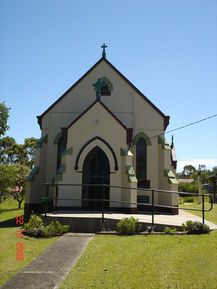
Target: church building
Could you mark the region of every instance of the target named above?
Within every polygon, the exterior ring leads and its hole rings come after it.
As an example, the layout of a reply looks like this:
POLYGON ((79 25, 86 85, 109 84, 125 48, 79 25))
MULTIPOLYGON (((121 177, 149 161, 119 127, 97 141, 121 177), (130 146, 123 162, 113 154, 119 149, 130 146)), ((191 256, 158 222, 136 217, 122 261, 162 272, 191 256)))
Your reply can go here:
POLYGON ((41 129, 41 137, 38 141, 36 147, 35 165, 28 178, 26 188, 25 212, 26 216, 33 211, 38 212, 43 210, 43 198, 45 194, 45 183, 58 184, 58 195, 51 186, 50 197, 57 196, 52 206, 59 209, 100 210, 102 206, 102 191, 104 188, 105 206, 107 210, 121 211, 134 213, 140 210, 148 210, 152 202, 152 190, 154 190, 154 203, 158 211, 170 212, 174 214, 178 213, 178 206, 177 195, 170 192, 178 190, 178 182, 176 178, 176 160, 174 144, 169 145, 165 140, 164 135, 170 119, 158 108, 117 69, 106 58, 105 44, 103 45, 102 57, 89 70, 43 113, 38 118, 38 123, 41 129), (103 187, 96 187, 95 184, 107 184, 103 187), (137 202, 146 204, 143 206, 137 202))

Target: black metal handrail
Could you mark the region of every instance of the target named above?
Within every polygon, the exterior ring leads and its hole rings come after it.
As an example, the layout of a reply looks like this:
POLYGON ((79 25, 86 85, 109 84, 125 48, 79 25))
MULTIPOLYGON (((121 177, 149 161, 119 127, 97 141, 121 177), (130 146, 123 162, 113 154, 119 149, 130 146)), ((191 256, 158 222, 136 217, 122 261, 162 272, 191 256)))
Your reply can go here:
POLYGON ((112 200, 105 199, 105 187, 114 188, 132 190, 143 191, 151 193, 151 207, 152 223, 152 228, 154 225, 154 221, 155 209, 159 207, 172 209, 173 208, 177 209, 177 206, 158 205, 154 203, 154 198, 155 192, 166 193, 181 195, 189 195, 194 196, 201 197, 202 201, 202 209, 190 208, 180 208, 182 209, 192 211, 197 211, 202 212, 202 222, 205 223, 205 212, 211 211, 213 207, 213 200, 210 194, 200 194, 184 192, 171 191, 165 190, 153 189, 139 188, 135 187, 117 186, 105 184, 58 184, 54 183, 44 183, 43 186, 45 186, 45 197, 42 197, 43 200, 45 200, 45 208, 44 212, 45 218, 47 217, 48 205, 47 201, 52 200, 57 204, 57 202, 62 200, 67 201, 69 200, 74 201, 98 201, 102 202, 102 225, 104 228, 105 218, 104 219, 105 211, 105 202, 113 203, 128 204, 132 205, 149 206, 150 208, 150 203, 122 201, 112 200), (83 187, 103 187, 102 194, 102 198, 98 199, 84 198, 58 198, 58 186, 83 187), (49 197, 49 187, 56 187, 56 197, 49 197), (209 197, 210 205, 210 209, 205 209, 205 196, 209 197))

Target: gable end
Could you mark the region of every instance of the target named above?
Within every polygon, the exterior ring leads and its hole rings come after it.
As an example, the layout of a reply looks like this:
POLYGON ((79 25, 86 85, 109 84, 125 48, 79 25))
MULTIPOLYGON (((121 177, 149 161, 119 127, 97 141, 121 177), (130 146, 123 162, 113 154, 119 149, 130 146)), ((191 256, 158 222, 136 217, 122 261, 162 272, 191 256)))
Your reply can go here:
POLYGON ((167 126, 168 126, 170 117, 165 115, 142 93, 139 89, 134 86, 132 82, 131 82, 114 66, 106 59, 102 57, 99 61, 94 64, 81 78, 77 81, 60 97, 46 110, 39 116, 37 116, 39 126, 42 127, 42 118, 58 103, 77 85, 92 71, 95 67, 103 61, 105 61, 124 81, 128 83, 128 85, 134 89, 143 99, 151 105, 153 109, 159 113, 164 119, 164 130, 166 130, 167 126))

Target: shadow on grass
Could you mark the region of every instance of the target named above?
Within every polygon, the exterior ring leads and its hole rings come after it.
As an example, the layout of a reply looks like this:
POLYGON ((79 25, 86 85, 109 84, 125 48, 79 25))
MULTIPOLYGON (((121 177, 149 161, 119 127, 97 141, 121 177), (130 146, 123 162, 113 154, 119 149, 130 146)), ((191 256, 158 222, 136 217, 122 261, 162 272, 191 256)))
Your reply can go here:
MULTIPOLYGON (((4 208, 6 209, 0 209, 0 213, 9 212, 13 211, 20 210, 19 208, 14 208, 10 209, 4 208)), ((22 209, 22 208, 21 207, 21 209, 22 209)))
POLYGON ((16 218, 10 218, 12 219, 8 219, 4 221, 0 222, 0 228, 13 227, 17 227, 16 220, 16 218))

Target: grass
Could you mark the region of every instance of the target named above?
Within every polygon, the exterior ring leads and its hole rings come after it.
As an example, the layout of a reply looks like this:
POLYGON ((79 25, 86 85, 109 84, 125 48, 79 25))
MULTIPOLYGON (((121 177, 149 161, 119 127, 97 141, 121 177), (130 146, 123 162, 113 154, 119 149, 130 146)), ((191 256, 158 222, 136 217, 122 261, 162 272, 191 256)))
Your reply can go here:
MULTIPOLYGON (((205 219, 216 224, 217 224, 217 204, 213 204, 213 209, 211 211, 207 212, 205 212, 205 219)), ((185 203, 181 205, 180 204, 180 208, 184 209, 186 208, 190 208, 197 209, 201 210, 202 206, 203 205, 197 203, 197 202, 195 203, 185 203)), ((189 210, 185 210, 188 212, 192 214, 194 214, 200 217, 202 217, 202 212, 189 210)), ((209 203, 205 203, 205 209, 209 209, 210 208, 210 204, 209 203)))
POLYGON ((182 236, 158 236, 154 235, 142 236, 97 236, 91 241, 76 265, 58 289, 87 289, 91 288, 98 289, 144 289, 202 289, 206 288, 213 289, 217 288, 216 278, 217 274, 217 232, 213 232, 207 235, 192 236, 188 235, 182 236))
POLYGON ((6 200, 1 203, 0 204, 0 222, 8 220, 13 218, 13 219, 17 217, 15 216, 23 215, 23 208, 19 209, 18 208, 18 202, 11 198, 6 200))
POLYGON ((16 233, 21 227, 17 226, 15 222, 16 216, 23 215, 23 209, 17 210, 17 202, 12 199, 9 199, 0 204, 0 285, 1 285, 36 258, 38 256, 50 245, 58 238, 36 239, 27 237, 23 237, 22 239, 16 237, 16 233), (21 241, 24 245, 24 261, 16 261, 16 243, 21 241))
MULTIPOLYGON (((217 289, 216 275, 217 277, 217 232, 213 232, 209 235, 189 236, 156 236, 152 235, 146 236, 97 236, 91 241, 79 260, 68 276, 63 282, 59 289, 90 289, 88 288, 101 289, 168 289, 202 289, 206 288, 213 289, 217 289)), ((20 228, 15 226, 15 217, 23 214, 23 209, 17 210, 17 202, 12 200, 8 200, 0 205, 0 225, 11 219, 13 222, 14 226, 0 228, 0 285, 10 278, 39 255, 51 244, 56 240, 56 238, 46 239, 34 239, 26 237, 21 239, 24 244, 24 249, 25 257, 24 261, 16 261, 16 255, 15 248, 17 240, 16 235, 16 231, 20 228)), ((215 205, 213 210, 205 215, 208 220, 217 223, 217 205, 215 205)), ((200 205, 194 204, 183 204, 182 206, 194 207, 200 205)))

